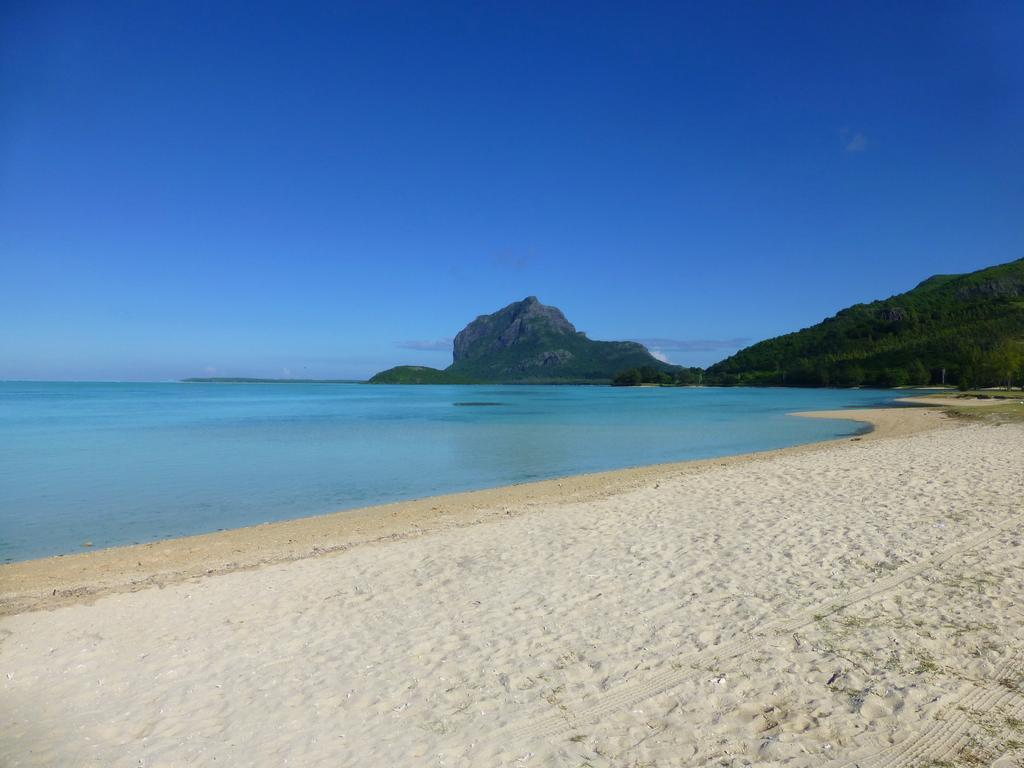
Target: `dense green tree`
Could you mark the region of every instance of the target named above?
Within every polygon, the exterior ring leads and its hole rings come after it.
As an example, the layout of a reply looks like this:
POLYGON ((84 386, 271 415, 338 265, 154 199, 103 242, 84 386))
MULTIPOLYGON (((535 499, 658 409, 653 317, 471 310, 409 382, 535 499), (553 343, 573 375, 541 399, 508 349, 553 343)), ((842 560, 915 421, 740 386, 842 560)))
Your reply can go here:
POLYGON ((1014 377, 1020 372, 1024 358, 1021 351, 1021 345, 1009 339, 1005 339, 996 346, 991 355, 991 364, 995 375, 998 379, 1000 384, 1004 384, 1007 389, 1012 389, 1014 377))
POLYGON ((850 361, 843 361, 837 367, 835 375, 835 384, 840 387, 855 387, 863 385, 866 381, 866 377, 864 369, 858 364, 850 361))
POLYGON ((663 386, 683 386, 699 383, 703 372, 698 368, 678 368, 671 373, 651 366, 643 366, 627 369, 616 374, 612 383, 616 386, 636 386, 644 384, 655 384, 663 386))
POLYGON ((612 382, 613 386, 637 386, 643 383, 643 378, 640 369, 636 368, 632 368, 619 373, 614 377, 612 382))
POLYGON ((878 386, 887 387, 893 387, 904 386, 909 383, 909 377, 906 371, 902 368, 887 368, 875 375, 872 382, 878 386))
POLYGON ((919 360, 915 359, 910 364, 907 369, 907 373, 908 383, 914 385, 927 385, 931 383, 931 377, 930 372, 926 366, 919 360))

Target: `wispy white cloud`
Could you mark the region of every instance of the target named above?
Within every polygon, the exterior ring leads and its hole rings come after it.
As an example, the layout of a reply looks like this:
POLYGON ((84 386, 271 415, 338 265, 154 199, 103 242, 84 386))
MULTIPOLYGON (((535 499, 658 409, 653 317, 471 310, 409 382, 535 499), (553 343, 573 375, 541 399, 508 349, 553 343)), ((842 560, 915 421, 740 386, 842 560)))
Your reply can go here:
POLYGON ((448 276, 453 279, 460 280, 472 274, 477 273, 482 265, 486 265, 490 269, 498 273, 518 273, 531 270, 538 265, 538 259, 536 251, 532 248, 519 251, 505 249, 494 252, 490 255, 484 254, 479 258, 475 258, 471 261, 454 261, 447 266, 446 271, 448 276))
POLYGON ((868 140, 865 134, 861 132, 851 132, 848 128, 843 128, 840 132, 840 138, 845 151, 851 153, 861 153, 866 151, 868 146, 868 140))
POLYGON ((669 362, 666 354, 658 349, 649 348, 648 350, 653 357, 662 362, 668 363, 669 362))
POLYGON ((516 252, 508 250, 504 250, 496 253, 492 259, 492 264, 495 268, 516 271, 522 271, 532 266, 536 260, 536 253, 532 248, 522 252, 516 252))
POLYGON ((666 351, 712 351, 742 347, 749 343, 750 338, 714 339, 682 339, 660 338, 640 338, 633 340, 642 344, 651 351, 657 350, 662 353, 666 351))
POLYGON ((421 351, 451 351, 453 346, 453 338, 444 338, 433 340, 408 340, 395 343, 400 348, 421 351))

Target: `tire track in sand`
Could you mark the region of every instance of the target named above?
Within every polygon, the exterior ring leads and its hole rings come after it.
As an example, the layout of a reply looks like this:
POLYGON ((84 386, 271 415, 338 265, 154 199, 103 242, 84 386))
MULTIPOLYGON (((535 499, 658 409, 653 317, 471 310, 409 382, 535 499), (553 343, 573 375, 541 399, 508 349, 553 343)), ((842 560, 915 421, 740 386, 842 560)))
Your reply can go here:
POLYGON ((990 764, 1005 751, 1006 743, 977 720, 996 710, 1001 717, 1021 719, 1024 715, 1024 690, 1020 687, 1024 680, 1024 653, 1011 650, 986 684, 977 686, 960 699, 953 714, 946 719, 938 720, 920 732, 899 743, 867 757, 835 764, 844 768, 895 768, 945 764, 958 756, 963 757, 965 749, 972 754, 975 762, 990 764))
POLYGON ((575 705, 561 704, 558 710, 500 729, 496 735, 499 740, 512 743, 539 738, 555 737, 661 694, 700 674, 702 670, 693 668, 699 664, 705 667, 709 662, 726 660, 749 652, 761 646, 769 635, 792 633, 818 620, 889 590, 934 568, 939 564, 986 543, 1020 522, 1015 516, 986 531, 902 569, 861 589, 823 602, 792 617, 769 622, 752 631, 749 636, 712 646, 677 657, 676 664, 687 664, 688 669, 672 668, 658 671, 642 679, 626 682, 608 691, 596 694, 575 705))

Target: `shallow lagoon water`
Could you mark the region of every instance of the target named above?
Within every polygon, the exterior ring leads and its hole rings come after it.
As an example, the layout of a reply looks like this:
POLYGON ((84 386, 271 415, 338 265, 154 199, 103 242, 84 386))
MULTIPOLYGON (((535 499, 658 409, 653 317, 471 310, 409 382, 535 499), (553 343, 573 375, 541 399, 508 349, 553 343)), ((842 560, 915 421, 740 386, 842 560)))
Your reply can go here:
POLYGON ((438 494, 617 468, 758 451, 857 433, 862 427, 850 421, 806 419, 786 415, 793 411, 877 406, 891 402, 898 393, 876 390, 611 388, 578 386, 386 386, 350 384, 0 383, 0 562, 80 551, 86 541, 97 547, 131 544, 438 494))

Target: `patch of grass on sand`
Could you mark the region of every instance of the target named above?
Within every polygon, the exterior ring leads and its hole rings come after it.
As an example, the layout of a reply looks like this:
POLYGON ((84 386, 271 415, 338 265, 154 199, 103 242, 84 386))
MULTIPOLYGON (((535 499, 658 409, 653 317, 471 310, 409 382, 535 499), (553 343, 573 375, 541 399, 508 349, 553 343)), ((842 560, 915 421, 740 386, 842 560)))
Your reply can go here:
POLYGON ((918 675, 931 674, 939 672, 942 668, 927 651, 921 650, 917 650, 914 654, 917 660, 918 666, 913 672, 918 675))
POLYGON ((952 396, 958 398, 999 399, 1019 399, 1024 398, 1024 392, 1018 389, 1010 390, 998 390, 990 389, 988 390, 971 390, 946 394, 936 395, 934 396, 945 397, 952 396))
POLYGON ((998 681, 1001 686, 1016 693, 1022 692, 1021 684, 1019 680, 1014 678, 1006 677, 998 681))
POLYGON ((995 423, 1024 422, 1024 400, 1018 392, 1016 401, 1005 401, 995 402, 991 405, 959 407, 951 406, 946 409, 947 413, 956 418, 972 421, 977 421, 995 423))
POLYGON ((850 629, 857 629, 867 627, 871 625, 874 617, 869 617, 853 615, 846 616, 842 616, 838 619, 838 623, 844 627, 850 629))

